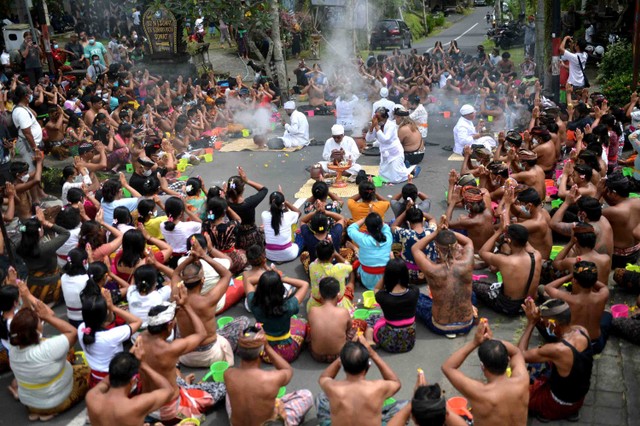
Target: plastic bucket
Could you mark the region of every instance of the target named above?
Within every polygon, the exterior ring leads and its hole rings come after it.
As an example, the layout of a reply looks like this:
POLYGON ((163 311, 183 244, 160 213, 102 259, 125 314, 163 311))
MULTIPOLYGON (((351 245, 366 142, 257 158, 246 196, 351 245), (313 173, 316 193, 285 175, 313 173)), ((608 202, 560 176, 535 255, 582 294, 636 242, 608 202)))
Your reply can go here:
POLYGON ((383 406, 387 406, 395 403, 397 401, 393 398, 392 397, 388 398, 384 401, 383 406))
POLYGON ((462 397, 453 397, 447 400, 447 407, 452 411, 458 415, 467 417, 469 419, 473 418, 470 412, 467 407, 468 407, 468 402, 466 398, 462 397))
POLYGON ((364 309, 358 309, 354 311, 353 316, 354 319, 360 319, 364 320, 368 318, 369 312, 368 310, 364 309))
POLYGON ((129 173, 133 173, 134 171, 134 167, 132 163, 126 163, 126 172, 129 173))
POLYGON ((552 246, 552 249, 550 254, 550 258, 551 260, 555 260, 555 259, 560 252, 564 249, 564 246, 552 246))
POLYGON ((445 111, 443 112, 443 116, 445 119, 449 119, 451 116, 451 112, 449 111, 445 111))
POLYGON ((204 161, 207 163, 209 163, 213 161, 213 155, 208 153, 204 155, 204 161))
POLYGON ((222 329, 225 325, 233 321, 234 319, 233 317, 229 316, 224 316, 217 319, 217 323, 218 329, 222 329))
POLYGON ((492 115, 488 115, 490 116, 487 116, 487 121, 489 122, 493 122, 494 118, 492 115))
POLYGON ((242 136, 245 137, 249 137, 250 135, 250 130, 248 129, 243 129, 242 132, 242 136))
POLYGON ((551 205, 552 209, 556 209, 560 207, 563 203, 564 201, 561 199, 555 199, 557 200, 552 200, 551 205))
POLYGON ((280 386, 277 396, 277 398, 282 398, 286 393, 286 386, 282 386, 281 388, 280 386))
POLYGON ((545 185, 547 188, 551 187, 555 187, 555 181, 552 179, 545 179, 545 185))
POLYGON ((629 315, 629 307, 625 304, 616 304, 611 307, 611 311, 613 318, 627 318, 629 315))
POLYGON ((315 115, 315 111, 313 110, 308 110, 307 112, 307 116, 310 117, 314 117, 315 115))
POLYGON ((374 291, 370 290, 369 291, 365 291, 363 294, 363 301, 364 307, 368 309, 372 308, 375 303, 375 295, 374 291))
POLYGON ((210 367, 210 371, 203 379, 204 382, 208 377, 213 376, 213 380, 220 383, 224 382, 224 373, 229 367, 229 363, 225 361, 214 362, 210 367))
POLYGON ((222 141, 216 141, 214 144, 214 146, 216 150, 220 150, 221 149, 223 144, 222 145, 222 141))
POLYGON ((553 186, 547 186, 546 189, 546 195, 549 196, 557 195, 558 193, 558 188, 557 188, 553 186))

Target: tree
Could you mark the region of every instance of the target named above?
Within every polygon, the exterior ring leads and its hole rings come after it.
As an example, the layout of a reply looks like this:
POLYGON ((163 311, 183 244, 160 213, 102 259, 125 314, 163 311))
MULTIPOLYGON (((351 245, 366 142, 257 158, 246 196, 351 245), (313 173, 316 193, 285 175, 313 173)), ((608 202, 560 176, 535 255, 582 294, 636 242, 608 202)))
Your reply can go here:
POLYGON ((281 37, 280 10, 278 0, 259 1, 251 0, 232 1, 224 0, 203 0, 195 1, 173 0, 154 0, 148 7, 163 5, 173 12, 184 17, 204 16, 206 18, 216 20, 220 17, 228 24, 236 28, 242 27, 248 31, 248 45, 251 51, 258 59, 260 64, 271 78, 278 81, 282 98, 287 100, 289 92, 281 37), (269 48, 266 55, 263 55, 255 41, 267 39, 269 43, 269 48), (275 75, 272 75, 270 64, 272 60, 275 65, 275 75))

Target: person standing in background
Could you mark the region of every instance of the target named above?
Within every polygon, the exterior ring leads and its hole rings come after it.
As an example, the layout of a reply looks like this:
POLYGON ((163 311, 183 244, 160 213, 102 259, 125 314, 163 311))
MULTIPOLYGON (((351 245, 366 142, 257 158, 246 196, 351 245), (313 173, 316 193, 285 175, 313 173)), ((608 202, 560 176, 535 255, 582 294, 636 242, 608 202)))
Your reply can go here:
POLYGON ((42 64, 40 59, 43 54, 42 50, 38 44, 34 43, 32 33, 27 31, 23 34, 24 40, 19 49, 21 55, 24 61, 24 66, 31 88, 35 87, 43 73, 42 70, 42 64))
POLYGON ((525 34, 524 41, 524 56, 534 57, 535 48, 536 30, 535 19, 534 15, 529 15, 527 22, 524 23, 524 30, 525 34))

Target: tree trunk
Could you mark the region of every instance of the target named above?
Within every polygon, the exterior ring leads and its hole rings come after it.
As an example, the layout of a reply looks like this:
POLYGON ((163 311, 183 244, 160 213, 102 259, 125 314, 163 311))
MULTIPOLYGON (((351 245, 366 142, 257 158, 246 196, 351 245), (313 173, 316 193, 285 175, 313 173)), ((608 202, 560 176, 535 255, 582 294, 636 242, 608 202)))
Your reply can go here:
POLYGON ((545 26, 546 21, 545 18, 545 0, 537 0, 537 12, 535 21, 536 25, 536 33, 535 56, 534 60, 536 64, 536 75, 540 80, 547 81, 544 77, 546 69, 545 50, 545 38, 547 33, 545 26))
POLYGON ((270 0, 270 11, 272 23, 271 30, 271 36, 273 48, 273 58, 275 63, 276 73, 278 77, 279 86, 281 93, 281 100, 289 100, 289 86, 288 77, 286 71, 286 65, 284 61, 284 55, 282 43, 279 16, 279 4, 277 0, 270 0))

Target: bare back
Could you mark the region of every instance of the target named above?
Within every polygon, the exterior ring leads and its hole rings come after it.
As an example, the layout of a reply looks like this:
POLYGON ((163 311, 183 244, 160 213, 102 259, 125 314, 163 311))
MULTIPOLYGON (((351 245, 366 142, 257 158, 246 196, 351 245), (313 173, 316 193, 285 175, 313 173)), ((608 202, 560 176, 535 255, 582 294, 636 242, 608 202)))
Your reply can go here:
POLYGON ((527 296, 535 296, 539 284, 542 265, 542 259, 540 253, 535 250, 532 254, 524 250, 517 254, 505 255, 500 255, 501 259, 499 268, 503 278, 503 287, 504 295, 513 299, 521 299, 527 296), (529 281, 532 266, 533 268, 533 275, 530 282, 529 281), (533 266, 532 264, 531 256, 533 256, 533 266))
POLYGON ((346 309, 327 303, 319 307, 315 307, 309 311, 308 316, 310 331, 310 344, 314 353, 320 355, 332 355, 339 354, 346 341, 346 334, 351 322, 349 313, 346 309))
POLYGON ((124 398, 111 392, 103 393, 94 392, 86 401, 87 409, 93 426, 111 426, 115 425, 124 426, 139 426, 144 423, 144 419, 148 413, 136 410, 129 398, 124 398))
POLYGON ((527 424, 529 396, 529 392, 528 381, 526 377, 515 379, 505 377, 498 381, 484 385, 482 397, 477 400, 470 398, 470 403, 473 409, 474 421, 474 425, 481 426, 485 425, 490 426, 500 425, 503 426, 523 426, 527 424))
POLYGON ((267 371, 254 368, 249 369, 237 368, 231 368, 225 372, 225 383, 231 407, 231 423, 235 426, 250 426, 259 425, 274 417, 275 400, 279 389, 284 383, 280 380, 281 373, 274 371, 267 371))
MULTIPOLYGON (((217 324, 215 318, 215 307, 218 302, 212 303, 208 297, 200 295, 200 285, 197 288, 189 291, 187 298, 190 305, 196 314, 202 321, 206 330, 206 337, 201 346, 207 345, 215 341, 217 337, 217 324)), ((194 334, 193 325, 187 313, 183 310, 179 310, 176 315, 181 337, 185 337, 194 334)))
POLYGON ((600 292, 593 292, 573 294, 565 299, 571 308, 571 325, 581 326, 587 329, 589 335, 592 340, 598 339, 601 333, 600 322, 603 313, 608 299, 607 294, 600 292))
POLYGON ((379 380, 371 381, 367 380, 353 381, 340 381, 334 380, 331 384, 331 391, 327 393, 330 403, 332 425, 336 426, 361 425, 380 425, 382 422, 382 415, 381 408, 386 398, 383 389, 384 380, 379 380))
MULTIPOLYGON (((173 398, 177 397, 179 393, 178 386, 176 382, 177 377, 176 372, 176 365, 181 354, 177 354, 171 349, 171 345, 159 335, 152 336, 147 331, 140 334, 145 350, 145 355, 144 360, 149 366, 152 369, 167 379, 173 388, 173 398)), ((144 374, 141 375, 143 392, 148 392, 156 389, 156 387, 144 374)))
POLYGON ((422 145, 422 139, 421 135, 418 130, 414 130, 408 125, 404 125, 398 129, 398 136, 405 152, 412 152, 418 150, 422 145))
POLYGON ((471 302, 473 262, 469 262, 456 260, 450 268, 445 264, 439 264, 432 270, 424 273, 428 276, 429 288, 431 291, 433 302, 433 317, 436 322, 443 325, 470 321, 473 316, 473 307, 471 302))

